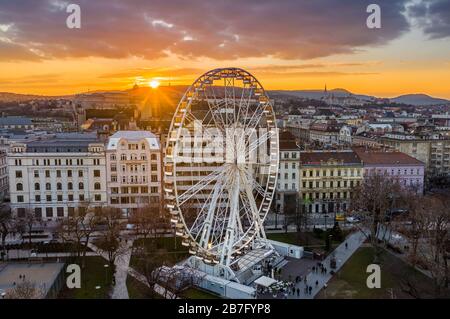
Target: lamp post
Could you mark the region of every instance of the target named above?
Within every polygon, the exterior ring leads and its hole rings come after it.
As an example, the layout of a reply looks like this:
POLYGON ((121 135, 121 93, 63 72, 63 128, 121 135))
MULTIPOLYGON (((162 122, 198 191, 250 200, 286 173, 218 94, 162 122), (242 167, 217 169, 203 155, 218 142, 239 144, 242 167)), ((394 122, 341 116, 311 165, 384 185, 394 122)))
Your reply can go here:
POLYGON ((109 266, 108 264, 104 264, 105 272, 105 285, 109 284, 108 283, 108 270, 109 266))

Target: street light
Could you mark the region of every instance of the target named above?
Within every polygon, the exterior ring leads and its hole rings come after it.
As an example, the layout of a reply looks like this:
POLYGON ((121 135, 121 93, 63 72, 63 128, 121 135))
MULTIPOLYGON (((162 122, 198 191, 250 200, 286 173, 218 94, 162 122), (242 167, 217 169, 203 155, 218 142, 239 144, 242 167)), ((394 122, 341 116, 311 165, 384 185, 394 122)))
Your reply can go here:
POLYGON ((108 282, 107 278, 108 280, 108 269, 109 265, 108 264, 104 264, 105 272, 105 284, 106 286, 108 282))

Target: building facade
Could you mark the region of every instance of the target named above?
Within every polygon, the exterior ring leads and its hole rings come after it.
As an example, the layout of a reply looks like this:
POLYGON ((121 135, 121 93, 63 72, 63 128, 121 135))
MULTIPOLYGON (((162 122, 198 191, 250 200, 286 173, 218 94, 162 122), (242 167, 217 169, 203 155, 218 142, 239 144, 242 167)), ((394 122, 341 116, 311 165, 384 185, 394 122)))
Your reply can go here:
POLYGON ((78 207, 93 206, 104 206, 107 202, 105 153, 104 144, 98 141, 94 135, 76 134, 58 134, 53 138, 40 141, 34 141, 27 144, 17 143, 12 145, 8 154, 9 182, 11 205, 12 211, 19 217, 24 216, 27 212, 31 212, 38 218, 49 220, 70 216, 78 207))
POLYGON ((114 207, 120 208, 124 213, 129 214, 134 210, 145 207, 151 207, 156 209, 160 209, 162 204, 162 181, 161 148, 159 140, 155 135, 147 131, 119 131, 110 137, 106 149, 106 160, 107 182, 108 204, 114 207))
POLYGON ((364 169, 364 177, 368 177, 376 174, 386 176, 395 180, 405 189, 410 189, 418 193, 423 193, 424 185, 424 180, 425 164, 422 162, 406 154, 396 151, 389 152, 373 150, 362 148, 354 148, 354 150, 363 163, 364 169))
POLYGON ((4 151, 0 151, 0 202, 4 202, 5 198, 9 196, 9 189, 8 176, 7 157, 7 153, 4 151))
POLYGON ((417 159, 425 164, 426 174, 430 176, 450 176, 450 139, 422 139, 410 135, 398 134, 387 134, 379 139, 380 143, 384 146, 394 149, 417 159))
POLYGON ((303 212, 315 214, 340 213, 347 211, 352 193, 352 189, 361 184, 363 177, 363 164, 354 151, 313 151, 309 152, 301 152, 300 157, 300 195, 303 212))
POLYGON ((276 192, 276 207, 277 213, 294 213, 298 208, 298 196, 300 188, 299 185, 299 172, 300 150, 295 141, 295 137, 289 132, 282 132, 279 139, 280 143, 280 158, 278 177, 276 192))

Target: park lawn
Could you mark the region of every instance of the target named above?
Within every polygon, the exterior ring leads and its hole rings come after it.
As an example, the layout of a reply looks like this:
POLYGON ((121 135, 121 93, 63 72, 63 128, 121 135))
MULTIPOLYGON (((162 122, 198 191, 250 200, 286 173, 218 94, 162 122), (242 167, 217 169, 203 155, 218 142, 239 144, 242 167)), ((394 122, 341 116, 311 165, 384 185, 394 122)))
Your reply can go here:
MULTIPOLYGON (((138 271, 142 271, 142 267, 139 261, 139 253, 136 253, 134 250, 142 249, 142 247, 145 247, 146 252, 150 250, 148 248, 156 242, 157 248, 166 250, 167 257, 166 264, 173 265, 189 257, 188 248, 181 245, 181 239, 174 237, 159 237, 157 238, 148 238, 144 240, 142 239, 135 240, 133 244, 133 250, 130 262, 130 266, 134 268, 138 271)), ((148 258, 151 258, 151 253, 149 252, 148 258)))
POLYGON ((144 284, 139 281, 135 278, 129 275, 128 274, 126 281, 127 288, 130 300, 131 299, 162 299, 162 296, 154 292, 148 287, 144 284))
POLYGON ((81 288, 68 289, 65 285, 58 297, 60 299, 108 299, 110 298, 109 294, 111 290, 111 282, 112 276, 110 268, 105 269, 104 265, 108 263, 106 260, 99 256, 90 256, 86 258, 86 267, 81 269, 81 288), (100 289, 96 289, 96 286, 100 286, 100 289))
POLYGON ((367 266, 373 262, 373 252, 372 247, 363 247, 358 249, 355 253, 344 265, 341 269, 330 281, 325 291, 322 289, 316 298, 321 299, 325 298, 338 299, 376 299, 391 298, 393 293, 394 298, 411 298, 413 297, 402 290, 402 281, 406 278, 415 283, 416 287, 421 293, 422 298, 431 297, 433 287, 431 279, 418 271, 394 255, 386 251, 383 252, 381 258, 381 288, 368 289, 366 282, 369 273, 366 273, 367 266))
POLYGON ((180 298, 185 299, 220 299, 220 297, 214 294, 212 294, 208 292, 201 289, 195 288, 189 288, 185 290, 180 294, 180 298))
MULTIPOLYGON (((296 245, 304 247, 308 251, 312 251, 318 249, 325 250, 325 240, 322 235, 318 235, 312 232, 303 232, 299 233, 297 232, 290 232, 286 233, 267 233, 267 238, 271 240, 282 242, 289 244, 296 245)), ((333 240, 333 246, 340 244, 340 242, 333 240)))

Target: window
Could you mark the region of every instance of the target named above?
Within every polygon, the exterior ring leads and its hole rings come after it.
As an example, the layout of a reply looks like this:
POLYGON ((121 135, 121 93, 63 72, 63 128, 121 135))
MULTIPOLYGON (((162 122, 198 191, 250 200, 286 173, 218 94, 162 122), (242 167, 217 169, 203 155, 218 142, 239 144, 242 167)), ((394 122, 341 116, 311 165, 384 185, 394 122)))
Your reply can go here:
POLYGON ((62 207, 57 207, 57 217, 64 217, 64 208, 62 207))
POLYGON ((20 202, 24 202, 24 199, 23 195, 18 195, 17 198, 17 202, 22 203, 20 202))
POLYGON ((71 190, 73 189, 73 185, 72 182, 69 182, 68 185, 68 189, 71 190))
POLYGON ((34 176, 35 178, 39 178, 39 171, 35 170, 34 172, 34 176))
POLYGON ((35 195, 35 202, 40 202, 41 200, 41 196, 39 195, 35 195))
POLYGON ((50 195, 46 195, 46 200, 47 202, 51 202, 52 200, 52 196, 50 195))
POLYGON ((80 194, 79 197, 79 201, 84 201, 85 199, 84 194, 80 194))
POLYGON ((46 190, 51 190, 51 184, 50 183, 46 183, 46 190))
POLYGON ((153 160, 157 160, 157 155, 155 154, 151 154, 151 158, 152 162, 153 160))
POLYGON ((38 219, 42 218, 42 208, 38 207, 37 206, 34 210, 34 211, 35 218, 39 218, 38 219))
POLYGON ((68 207, 68 216, 70 216, 70 217, 74 215, 75 211, 75 208, 73 207, 68 207))
POLYGON ((100 177, 100 170, 94 170, 94 177, 100 177))
POLYGON ((21 183, 17 183, 16 186, 16 190, 19 191, 23 191, 23 184, 21 183))
POLYGON ((122 154, 121 156, 121 160, 123 161, 127 160, 127 158, 126 154, 122 154))
POLYGON ((56 175, 59 179, 61 176, 61 170, 57 170, 56 173, 56 175))
POLYGON ((45 172, 45 177, 48 178, 50 177, 50 172, 51 171, 47 170, 45 172))
POLYGON ((22 171, 16 171, 15 174, 16 178, 22 178, 22 171))
POLYGON ((67 176, 70 177, 72 177, 72 170, 68 170, 67 172, 67 176))
POLYGON ((57 190, 62 190, 62 185, 59 181, 57 184, 57 190))
POLYGON ((94 198, 96 202, 97 201, 101 201, 101 195, 99 194, 95 194, 94 198))
POLYGON ((78 177, 83 177, 83 171, 79 170, 78 173, 78 177))
POLYGON ((73 194, 69 194, 68 197, 68 201, 73 201, 74 199, 73 194))
POLYGON ((83 190, 84 189, 84 185, 81 181, 78 186, 79 190, 83 190))
POLYGON ((46 207, 46 217, 53 217, 53 208, 51 207, 46 207))
POLYGON ((63 196, 61 195, 57 195, 57 200, 58 202, 62 202, 63 200, 63 196))
POLYGON ((95 191, 96 190, 100 190, 101 188, 101 184, 99 183, 95 183, 94 186, 95 191))

